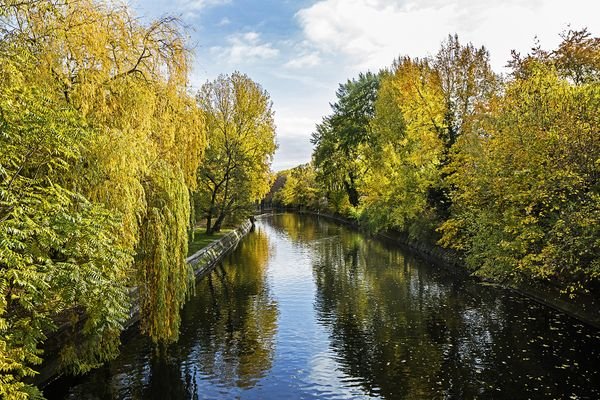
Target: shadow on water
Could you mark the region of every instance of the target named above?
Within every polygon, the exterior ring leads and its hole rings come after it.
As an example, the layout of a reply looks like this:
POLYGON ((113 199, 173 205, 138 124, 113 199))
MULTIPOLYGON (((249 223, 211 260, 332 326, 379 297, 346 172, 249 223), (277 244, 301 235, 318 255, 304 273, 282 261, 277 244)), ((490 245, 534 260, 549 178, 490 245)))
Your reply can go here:
POLYGON ((269 369, 272 363, 274 337, 277 327, 277 305, 272 298, 266 279, 266 266, 269 256, 269 243, 266 234, 262 230, 257 230, 242 241, 236 251, 229 256, 209 275, 196 283, 196 293, 183 309, 180 337, 178 342, 165 348, 156 349, 148 339, 135 335, 127 340, 118 359, 100 369, 80 378, 60 380, 46 389, 47 398, 88 399, 158 399, 162 400, 199 398, 200 395, 215 398, 221 397, 224 388, 235 388, 242 390, 252 387, 269 369))
POLYGON ((358 378, 367 394, 389 398, 551 398, 572 397, 598 398, 600 386, 600 354, 598 333, 567 316, 509 292, 470 281, 459 280, 448 272, 437 269, 398 249, 349 230, 343 230, 336 241, 319 241, 313 268, 317 291, 315 306, 319 321, 329 329, 331 345, 345 374, 358 378))
POLYGON ((60 381, 46 390, 49 398, 86 399, 306 398, 468 399, 473 398, 600 398, 600 332, 554 310, 513 293, 457 277, 396 248, 329 221, 310 216, 283 214, 259 220, 255 231, 208 276, 197 283, 196 294, 182 311, 180 341, 158 352, 147 339, 134 335, 125 345, 119 358, 105 367, 78 379, 60 381))

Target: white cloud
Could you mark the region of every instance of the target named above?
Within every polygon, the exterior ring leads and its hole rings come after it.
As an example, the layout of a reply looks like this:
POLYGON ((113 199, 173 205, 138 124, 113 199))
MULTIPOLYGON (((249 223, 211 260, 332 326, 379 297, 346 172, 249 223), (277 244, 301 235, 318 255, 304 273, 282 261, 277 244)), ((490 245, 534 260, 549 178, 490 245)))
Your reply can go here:
POLYGON ((221 19, 217 25, 218 26, 222 27, 223 26, 229 25, 231 22, 231 20, 229 18, 225 17, 221 19))
MULTIPOLYGON (((367 69, 376 70, 390 65, 395 58, 402 55, 419 56, 434 55, 448 34, 458 33, 463 42, 471 41, 478 46, 485 45, 490 51, 494 68, 499 71, 509 58, 511 49, 528 52, 537 36, 543 48, 554 49, 560 40, 559 33, 570 25, 575 29, 587 26, 596 37, 600 34, 600 0, 310 0, 296 3, 310 4, 296 12, 294 20, 284 21, 286 28, 273 30, 269 23, 260 24, 250 18, 246 22, 234 7, 225 7, 212 15, 216 20, 190 21, 190 25, 204 27, 192 33, 199 44, 191 83, 197 88, 207 79, 213 79, 220 73, 239 69, 250 76, 270 92, 273 99, 280 147, 275 156, 274 168, 278 169, 309 161, 311 151, 310 134, 323 115, 330 113, 329 103, 334 102, 337 84, 367 69), (235 19, 236 24, 247 27, 245 31, 232 36, 204 35, 209 27, 220 32, 216 25, 235 19)), ((210 7, 233 5, 233 0, 130 0, 144 14, 155 16, 193 12, 194 17, 202 14, 210 7)), ((236 1, 236 7, 251 7, 250 2, 236 1)), ((232 22, 226 29, 234 27, 232 22)))
POLYGON ((425 56, 436 52, 441 41, 449 34, 458 33, 462 41, 470 41, 479 46, 484 45, 491 51, 493 67, 500 69, 509 57, 511 48, 526 52, 531 46, 536 35, 544 47, 554 48, 560 39, 557 35, 571 23, 574 28, 588 26, 595 34, 599 29, 600 2, 593 0, 570 0, 568 4, 561 0, 511 0, 507 1, 487 0, 409 0, 403 1, 369 0, 321 0, 311 6, 300 10, 296 15, 306 39, 321 51, 345 56, 354 66, 355 70, 371 68, 375 69, 390 65, 394 58, 406 54, 412 56, 425 56))
POLYGON ((284 67, 292 69, 298 69, 309 68, 314 67, 320 65, 322 61, 320 56, 318 52, 312 52, 306 53, 301 54, 297 57, 290 59, 286 64, 285 62, 284 67))
MULTIPOLYGON (((273 165, 273 170, 280 170, 290 168, 305 163, 310 160, 313 146, 310 142, 311 133, 315 131, 315 123, 321 120, 321 110, 318 108, 311 107, 311 102, 304 99, 297 99, 294 102, 286 101, 275 94, 273 99, 276 110, 275 115, 275 123, 276 121, 279 148, 275 155, 273 165), (287 107, 281 103, 288 103, 287 107)), ((315 93, 312 89, 308 91, 315 93)), ((312 98, 312 103, 316 100, 312 98)))
POLYGON ((226 4, 231 3, 231 0, 176 0, 177 4, 182 8, 190 12, 193 11, 199 11, 206 8, 213 6, 218 6, 226 4))
POLYGON ((253 31, 245 33, 232 35, 227 38, 228 46, 213 46, 210 50, 213 55, 223 59, 231 64, 248 63, 259 60, 264 60, 273 58, 279 55, 279 50, 274 47, 272 43, 262 42, 259 33, 253 31))
POLYGON ((277 126, 281 126, 285 127, 286 135, 290 137, 294 136, 305 137, 315 130, 315 118, 306 116, 297 115, 297 109, 290 110, 285 108, 281 108, 277 110, 275 117, 277 126))

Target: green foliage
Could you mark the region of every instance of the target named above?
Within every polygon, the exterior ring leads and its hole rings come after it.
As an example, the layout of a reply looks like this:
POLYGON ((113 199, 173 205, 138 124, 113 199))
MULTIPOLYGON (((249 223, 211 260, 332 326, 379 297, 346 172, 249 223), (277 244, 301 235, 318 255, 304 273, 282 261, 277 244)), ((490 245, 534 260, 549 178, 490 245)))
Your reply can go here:
POLYGON ((489 54, 485 47, 477 48, 471 43, 461 44, 457 35, 449 35, 447 40, 443 42, 439 51, 431 61, 431 65, 438 78, 444 98, 445 112, 445 128, 441 135, 445 145, 446 153, 462 135, 468 134, 474 130, 477 121, 480 117, 481 109, 498 90, 499 79, 492 70, 489 61, 489 54))
POLYGON ((271 182, 270 163, 276 149, 275 134, 272 106, 269 94, 247 76, 236 72, 229 76, 222 75, 213 82, 207 82, 198 93, 197 101, 204 114, 207 128, 208 142, 205 159, 198 171, 198 188, 194 195, 197 219, 206 218, 206 233, 219 232, 225 218, 246 217, 252 210, 253 204, 263 198, 269 191, 271 182))
POLYGON ((600 251, 598 236, 598 186, 600 143, 597 134, 600 124, 596 111, 600 105, 600 87, 596 84, 573 85, 559 76, 552 66, 530 62, 526 78, 515 79, 507 85, 505 95, 492 105, 492 115, 485 125, 486 137, 481 139, 478 150, 456 161, 451 182, 455 186, 453 216, 442 227, 444 244, 465 250, 468 264, 481 275, 501 279, 521 279, 526 278, 551 279, 567 290, 574 291, 591 286, 599 278, 599 262, 593 255, 600 251))
POLYGON ((444 119, 446 110, 439 78, 428 62, 406 58, 397 63, 394 72, 383 79, 378 99, 375 105, 376 114, 372 122, 372 127, 375 146, 362 146, 367 171, 361 181, 361 190, 364 194, 362 204, 364 210, 362 217, 372 229, 393 228, 410 231, 416 235, 415 229, 428 219, 431 213, 427 197, 428 191, 432 186, 439 185, 444 143, 440 135, 445 130, 444 119))
POLYGON ((124 285, 124 274, 131 263, 131 254, 114 240, 119 220, 100 204, 93 204, 80 195, 67 189, 61 180, 72 170, 72 165, 81 155, 81 149, 94 133, 73 108, 62 104, 54 95, 52 86, 28 86, 27 79, 34 69, 34 58, 25 50, 7 43, 0 66, 0 202, 0 368, 2 374, 0 393, 11 399, 35 394, 35 389, 19 382, 23 377, 35 375, 32 365, 41 363, 39 344, 61 319, 77 319, 84 313, 83 329, 78 333, 78 350, 64 349, 63 355, 70 370, 85 371, 112 356, 117 348, 122 325, 128 315, 128 300, 124 285))
POLYGON ((332 210, 359 219, 361 223, 375 231, 389 229, 403 231, 414 239, 436 242, 459 251, 478 276, 499 281, 532 280, 549 281, 572 295, 599 287, 600 221, 600 170, 600 116, 600 40, 584 29, 562 33, 562 43, 552 52, 537 47, 525 57, 513 53, 512 73, 504 82, 491 71, 487 50, 458 42, 458 36, 449 36, 436 56, 422 60, 402 58, 378 77, 366 75, 340 86, 332 115, 325 118, 313 136, 315 184, 301 174, 310 167, 303 167, 288 173, 285 186, 277 195, 284 203, 315 208, 313 193, 324 193, 332 210))
POLYGON ((156 342, 161 341, 169 342, 177 340, 180 321, 179 313, 194 282, 193 270, 185 260, 188 250, 187 231, 190 211, 189 204, 189 193, 181 173, 176 175, 166 163, 159 162, 156 175, 152 176, 147 184, 148 206, 146 216, 142 224, 141 236, 136 257, 139 268, 139 294, 140 312, 147 317, 141 321, 141 331, 147 334, 156 342))
POLYGON ((11 399, 36 395, 36 389, 21 382, 23 378, 35 375, 34 365, 41 363, 43 341, 59 327, 66 344, 59 351, 64 370, 73 373, 82 373, 117 355, 121 330, 129 314, 130 287, 138 286, 143 330, 155 341, 173 341, 177 336, 179 312, 192 281, 190 269, 185 262, 190 214, 189 192, 196 187, 196 174, 206 142, 203 115, 192 97, 187 94, 188 54, 176 19, 166 18, 141 25, 124 6, 92 0, 2 2, 0 12, 0 215, 0 395, 11 399))
POLYGON ((314 164, 318 180, 323 182, 328 200, 337 207, 332 211, 343 212, 343 201, 339 201, 340 192, 345 193, 348 202, 355 207, 359 204, 360 195, 357 184, 363 173, 360 163, 356 162, 360 145, 370 141, 370 131, 369 123, 375 112, 374 106, 380 81, 380 74, 369 73, 360 74, 358 79, 348 80, 345 84, 341 84, 336 92, 337 102, 332 105, 332 114, 326 118, 318 125, 311 141, 315 146, 313 157, 314 164))
POLYGON ((281 204, 285 206, 302 206, 314 209, 318 209, 320 205, 319 190, 315 178, 316 178, 314 169, 311 164, 306 164, 294 168, 286 173, 286 180, 284 186, 278 193, 278 198, 281 204))

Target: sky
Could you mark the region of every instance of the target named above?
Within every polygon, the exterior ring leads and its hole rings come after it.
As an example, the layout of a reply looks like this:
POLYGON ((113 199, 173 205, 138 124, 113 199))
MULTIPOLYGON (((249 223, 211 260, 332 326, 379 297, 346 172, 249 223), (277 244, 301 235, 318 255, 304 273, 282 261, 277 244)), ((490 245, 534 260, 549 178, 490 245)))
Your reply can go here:
POLYGON ((272 166, 275 171, 290 168, 309 161, 312 150, 310 137, 317 123, 330 112, 329 104, 335 101, 335 91, 340 83, 357 76, 359 72, 374 71, 388 67, 400 56, 423 57, 435 54, 448 34, 458 33, 461 42, 471 42, 478 47, 484 45, 490 52, 493 69, 502 73, 513 49, 523 54, 528 52, 537 40, 544 49, 554 49, 560 41, 560 32, 586 27, 596 36, 600 35, 600 0, 295 0, 128 0, 136 14, 146 20, 168 15, 180 17, 184 24, 194 56, 191 84, 195 90, 208 80, 214 80, 220 73, 244 72, 270 93, 275 113, 278 147, 272 166))

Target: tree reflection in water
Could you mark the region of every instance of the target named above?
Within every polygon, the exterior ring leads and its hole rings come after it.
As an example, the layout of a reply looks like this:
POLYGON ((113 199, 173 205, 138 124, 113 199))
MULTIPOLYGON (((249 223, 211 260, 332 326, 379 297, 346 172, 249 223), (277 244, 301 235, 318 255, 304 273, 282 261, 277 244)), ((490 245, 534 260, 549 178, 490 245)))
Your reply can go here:
POLYGON ((593 362, 581 357, 581 350, 556 335, 549 326, 554 325, 575 334, 578 328, 565 326, 566 316, 544 310, 539 305, 510 293, 460 279, 414 258, 408 253, 369 238, 359 233, 343 229, 335 240, 316 242, 313 270, 317 291, 315 306, 319 321, 330 330, 331 344, 345 373, 356 378, 370 395, 388 398, 472 398, 484 395, 489 397, 520 398, 526 390, 556 397, 581 385, 589 385, 590 374, 599 372, 593 362), (561 368, 564 358, 579 357, 579 365, 571 364, 569 369, 580 368, 581 374, 572 374, 561 368))
POLYGON ((266 277, 266 266, 269 258, 270 246, 266 234, 258 228, 240 244, 238 249, 224 260, 210 275, 197 283, 196 294, 183 308, 180 340, 167 348, 156 349, 147 339, 134 334, 124 347, 118 359, 85 377, 68 381, 70 388, 65 388, 65 382, 46 391, 48 398, 91 399, 186 399, 204 397, 220 397, 219 392, 207 393, 204 381, 213 381, 212 387, 236 387, 243 390, 251 387, 266 374, 272 364, 278 311, 276 302, 272 298, 266 277))
POLYGON ((183 337, 193 339, 192 349, 183 351, 188 354, 186 364, 198 364, 201 373, 219 381, 225 385, 234 385, 241 388, 249 388, 271 368, 274 345, 274 338, 277 328, 277 305, 270 294, 266 278, 266 267, 269 256, 269 243, 264 232, 257 230, 240 244, 240 248, 209 276, 197 285, 198 296, 194 301, 198 306, 184 308, 184 319, 197 320, 203 323, 189 325, 195 332, 182 332, 183 337))
POLYGON ((197 283, 197 293, 184 308, 179 342, 157 353, 147 340, 134 335, 124 346, 120 357, 108 366, 74 382, 61 382, 63 392, 47 396, 51 398, 90 399, 188 399, 192 398, 311 399, 382 398, 390 399, 545 398, 600 398, 600 333, 562 314, 509 291, 483 285, 428 264, 405 251, 321 218, 284 214, 258 220, 256 231, 247 236, 213 273, 197 283))

